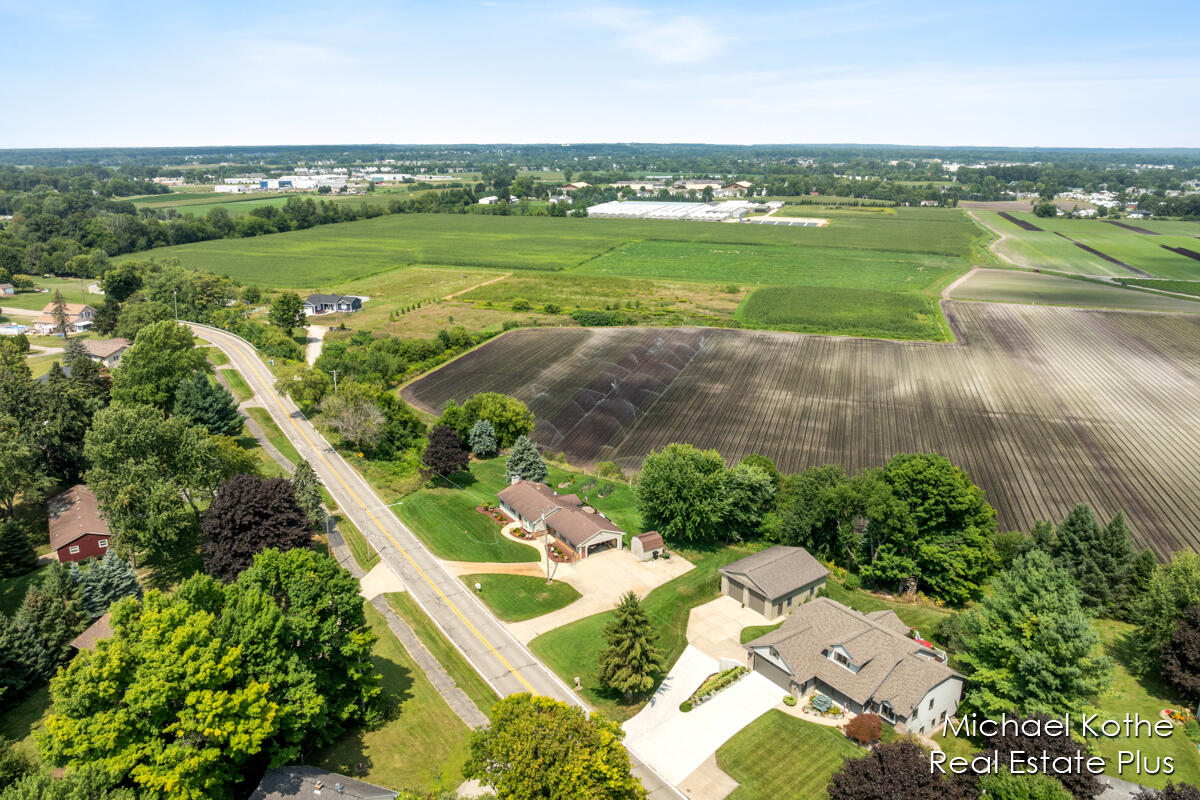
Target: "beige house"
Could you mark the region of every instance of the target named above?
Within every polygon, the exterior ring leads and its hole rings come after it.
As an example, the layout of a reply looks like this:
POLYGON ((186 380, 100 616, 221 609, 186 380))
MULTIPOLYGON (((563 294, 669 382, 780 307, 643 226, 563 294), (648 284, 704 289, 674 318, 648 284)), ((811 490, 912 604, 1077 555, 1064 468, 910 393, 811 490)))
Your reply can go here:
POLYGON ((822 596, 796 609, 778 629, 746 644, 751 667, 797 697, 821 692, 852 713, 875 712, 902 732, 930 733, 957 712, 964 681, 961 675, 945 665, 945 653, 909 635, 910 629, 890 609, 863 614, 822 596))
POLYGON ((123 354, 132 344, 129 340, 120 337, 116 337, 111 339, 99 340, 88 339, 83 342, 85 348, 92 359, 106 367, 112 367, 118 364, 123 354))
POLYGON ((621 549, 624 531, 594 508, 583 505, 579 497, 573 494, 558 495, 548 485, 520 479, 497 494, 501 511, 520 524, 523 529, 532 533, 546 533, 556 540, 559 547, 570 560, 577 561, 607 549, 621 549))
POLYGON ((825 567, 803 548, 777 545, 720 568, 722 593, 769 619, 776 619, 788 613, 793 607, 812 599, 824 585, 829 573, 825 567))
MULTIPOLYGON (((68 333, 82 332, 91 328, 94 320, 95 309, 85 304, 65 303, 65 308, 68 333)), ((40 315, 32 323, 38 335, 53 335, 58 333, 58 323, 54 317, 54 303, 45 305, 40 315)))

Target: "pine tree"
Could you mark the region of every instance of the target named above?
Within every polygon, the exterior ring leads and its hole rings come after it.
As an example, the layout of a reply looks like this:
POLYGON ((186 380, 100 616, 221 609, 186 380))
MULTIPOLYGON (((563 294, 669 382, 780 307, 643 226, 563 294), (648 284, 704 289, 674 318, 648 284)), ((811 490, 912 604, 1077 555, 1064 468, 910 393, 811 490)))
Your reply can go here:
POLYGON ((180 381, 175 393, 174 414, 187 418, 194 424, 205 427, 210 434, 233 436, 242 431, 243 417, 238 413, 237 403, 228 390, 218 384, 213 383, 203 372, 195 372, 180 381))
POLYGON ((1033 547, 1042 551, 1049 555, 1053 555, 1055 548, 1055 534, 1053 525, 1045 521, 1038 521, 1034 526, 1030 534, 1033 547))
POLYGON ((520 480, 528 480, 536 482, 544 482, 548 474, 548 468, 538 452, 536 445, 525 435, 521 435, 515 442, 506 461, 506 475, 509 481, 520 480))
POLYGON ((57 328, 66 339, 68 336, 69 314, 65 300, 60 290, 56 290, 53 299, 51 306, 50 315, 54 321, 57 328))
POLYGON ((24 526, 14 519, 9 519, 0 526, 0 577, 15 577, 29 573, 37 566, 37 555, 29 536, 24 526))
POLYGON ((0 708, 11 705, 21 699, 22 692, 34 679, 31 669, 36 648, 34 637, 29 629, 18 625, 13 619, 0 612, 0 708))
POLYGON ((70 339, 64 344, 63 363, 73 367, 74 362, 81 360, 91 360, 87 350, 81 339, 70 339))
POLYGON ((1131 571, 1136 557, 1131 532, 1122 513, 1117 513, 1100 532, 1092 557, 1106 581, 1102 588, 1102 604, 1108 614, 1118 613, 1126 606, 1130 588, 1131 571))
POLYGON ((15 618, 16 625, 28 632, 32 639, 30 646, 32 650, 27 661, 32 674, 42 680, 47 680, 54 675, 59 665, 69 660, 74 655, 70 643, 86 626, 86 612, 82 607, 79 588, 72 580, 67 565, 56 563, 51 565, 45 577, 36 585, 28 590, 15 618))
POLYGON ((1127 591, 1127 581, 1134 557, 1131 535, 1123 515, 1119 513, 1105 526, 1101 527, 1089 506, 1081 504, 1071 510, 1056 532, 1057 541, 1054 551, 1055 564, 1069 572, 1082 593, 1085 606, 1112 613, 1124 605, 1127 591))
POLYGON ((662 667, 662 653, 654 645, 657 635, 636 594, 630 591, 623 596, 615 611, 614 617, 605 627, 603 633, 607 646, 599 655, 598 674, 603 685, 624 694, 627 700, 650 691, 662 667))
POLYGON ((107 612, 113 603, 126 597, 142 597, 142 590, 132 565, 111 549, 101 560, 91 560, 84 565, 72 564, 71 571, 73 580, 79 585, 82 606, 92 618, 97 618, 107 612))
POLYGON ((478 419, 471 429, 468 438, 468 442, 474 455, 480 458, 491 458, 498 454, 498 445, 494 428, 491 422, 485 419, 478 419))
POLYGON ((308 516, 314 527, 319 527, 325 523, 326 515, 320 491, 322 483, 309 462, 302 458, 297 465, 292 477, 292 483, 295 493, 297 503, 308 516))

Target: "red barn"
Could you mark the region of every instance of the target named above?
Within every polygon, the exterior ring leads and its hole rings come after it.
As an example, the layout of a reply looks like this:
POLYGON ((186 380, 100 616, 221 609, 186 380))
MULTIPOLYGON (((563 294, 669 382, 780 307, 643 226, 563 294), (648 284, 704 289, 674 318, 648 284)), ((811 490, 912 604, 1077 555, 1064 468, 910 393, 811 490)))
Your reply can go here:
POLYGON ((90 557, 103 556, 109 547, 110 535, 106 524, 98 508, 97 498, 86 485, 77 485, 53 498, 48 503, 48 521, 51 547, 57 552, 58 559, 62 562, 80 561, 90 557))

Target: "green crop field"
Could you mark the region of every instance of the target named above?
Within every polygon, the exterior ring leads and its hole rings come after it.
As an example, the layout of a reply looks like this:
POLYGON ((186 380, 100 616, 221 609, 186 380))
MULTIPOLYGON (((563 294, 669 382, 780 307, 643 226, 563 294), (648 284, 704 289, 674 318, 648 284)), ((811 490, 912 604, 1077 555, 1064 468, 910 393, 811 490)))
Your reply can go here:
POLYGON ((749 295, 738 309, 736 317, 748 327, 777 329, 816 333, 828 330, 839 330, 853 335, 886 338, 937 339, 940 331, 938 317, 932 298, 915 294, 902 294, 866 289, 802 286, 760 287, 749 295))
POLYGON ((1187 223, 1148 223, 1144 226, 1140 220, 1122 221, 1128 225, 1169 235, 1147 235, 1096 219, 1040 218, 1026 212, 1012 212, 1014 218, 1037 226, 1041 231, 1028 231, 999 216, 996 211, 978 210, 973 212, 987 225, 1004 238, 995 245, 996 252, 1020 266, 1039 267, 1083 274, 1140 277, 1135 270, 1147 273, 1152 277, 1188 280, 1200 279, 1200 261, 1165 249, 1162 245, 1198 250, 1200 243, 1193 234, 1185 233, 1187 223), (1108 261, 1077 246, 1070 240, 1074 240, 1127 265, 1130 269, 1108 261))
POLYGON ((632 220, 597 220, 467 215, 395 215, 256 238, 211 241, 129 255, 122 258, 178 257, 185 266, 227 275, 244 282, 283 288, 355 292, 373 297, 358 324, 398 328, 446 324, 497 325, 504 318, 481 312, 524 300, 539 310, 549 302, 565 313, 575 308, 637 308, 645 322, 726 326, 732 324, 737 305, 750 287, 772 285, 803 285, 913 294, 889 303, 885 297, 861 297, 852 292, 827 294, 824 301, 841 303, 837 308, 801 306, 783 326, 801 330, 907 338, 940 336, 936 310, 931 321, 921 317, 929 307, 923 296, 969 266, 979 248, 983 230, 957 209, 900 209, 882 211, 829 210, 830 226, 818 228, 632 220), (400 323, 394 314, 417 300, 436 300, 462 291, 454 306, 475 308, 473 314, 448 308, 436 320, 412 317, 400 323), (421 267, 423 274, 395 272, 404 267, 421 267))
POLYGON ((980 270, 953 289, 952 295, 955 299, 1070 306, 1109 308, 1151 311, 1200 313, 1200 302, 1123 288, 1114 284, 1109 285, 1059 276, 1012 270, 980 270))
POLYGON ((1163 280, 1157 279, 1122 279, 1122 283, 1156 289, 1163 291, 1185 294, 1200 297, 1200 281, 1163 280))

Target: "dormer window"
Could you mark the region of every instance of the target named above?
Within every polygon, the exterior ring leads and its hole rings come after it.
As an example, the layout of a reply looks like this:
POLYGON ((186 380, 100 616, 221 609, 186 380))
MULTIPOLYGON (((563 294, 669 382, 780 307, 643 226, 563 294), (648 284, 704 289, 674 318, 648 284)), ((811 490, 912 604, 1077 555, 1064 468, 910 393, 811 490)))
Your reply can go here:
POLYGON ((834 651, 834 660, 838 663, 844 666, 850 667, 852 665, 850 661, 844 654, 839 651, 834 651))

